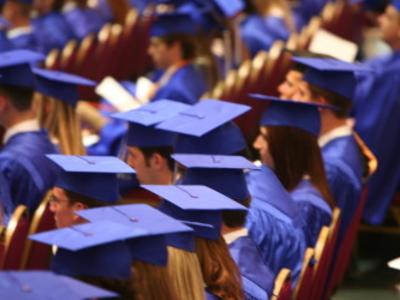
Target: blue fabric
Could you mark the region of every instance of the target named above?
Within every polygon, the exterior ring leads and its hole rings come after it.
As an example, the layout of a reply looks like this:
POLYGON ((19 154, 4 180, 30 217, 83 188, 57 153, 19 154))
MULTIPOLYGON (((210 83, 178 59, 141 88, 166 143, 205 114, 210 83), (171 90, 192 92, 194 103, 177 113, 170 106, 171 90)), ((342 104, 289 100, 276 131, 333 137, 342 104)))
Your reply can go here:
POLYGON ((6 178, 0 172, 0 214, 3 214, 3 223, 4 225, 8 223, 8 221, 10 218, 13 211, 13 204, 12 202, 9 187, 6 178))
POLYGON ((13 209, 20 204, 26 205, 32 214, 49 189, 53 187, 59 170, 52 162, 45 157, 45 154, 57 152, 53 144, 51 144, 45 131, 33 132, 21 133, 14 136, 5 144, 0 153, 0 171, 4 176, 10 189, 11 198, 13 203, 13 209))
POLYGON ((293 199, 301 210, 301 213, 305 222, 303 227, 303 231, 306 239, 306 243, 307 247, 314 247, 318 238, 320 231, 323 226, 327 226, 331 223, 332 213, 331 209, 320 193, 312 184, 309 180, 302 180, 296 188, 290 193, 293 199))
POLYGON ((35 51, 42 51, 42 48, 37 39, 34 33, 26 33, 28 34, 23 34, 18 36, 14 38, 9 39, 10 48, 13 50, 18 49, 27 49, 35 51))
POLYGON ((339 237, 342 237, 347 227, 351 221, 359 202, 362 186, 362 157, 359 148, 354 138, 351 134, 350 136, 340 137, 332 140, 322 148, 322 156, 329 186, 337 206, 341 209, 341 221, 339 237))
POLYGON ((2 52, 11 50, 12 46, 6 35, 6 32, 4 30, 0 30, 0 52, 2 52))
POLYGON ((128 129, 125 122, 117 120, 110 120, 108 124, 103 127, 100 132, 100 138, 98 142, 86 148, 88 155, 110 155, 117 156, 120 152, 121 147, 124 136, 128 129))
MULTIPOLYGON (((151 100, 152 101, 156 101, 162 99, 167 99, 176 101, 188 104, 195 104, 199 99, 207 90, 206 81, 201 71, 197 70, 193 65, 190 64, 183 67, 176 71, 170 79, 168 83, 160 88, 151 100)), ((163 73, 157 71, 157 75, 150 79, 154 81, 160 79, 163 73)))
POLYGON ((129 279, 131 275, 131 271, 130 268, 132 259, 127 245, 123 242, 115 242, 78 251, 73 251, 62 249, 58 249, 56 254, 53 258, 50 267, 52 271, 58 274, 69 276, 80 276, 103 277, 115 279, 129 279))
POLYGON ((249 229, 249 235, 256 244, 264 261, 275 277, 282 268, 288 268, 292 270, 293 282, 296 283, 301 270, 303 254, 306 247, 305 242, 305 238, 302 229, 302 219, 299 210, 296 205, 285 190, 277 178, 271 176, 271 170, 263 165, 261 171, 250 172, 248 176, 248 185, 252 200, 248 214, 246 227, 249 229), (257 195, 259 183, 264 186, 263 192, 265 195, 257 195), (272 198, 267 195, 274 195, 272 198), (279 190, 281 195, 277 195, 279 190))
POLYGON ((47 53, 54 49, 60 49, 64 47, 68 41, 74 38, 74 35, 72 31, 61 14, 53 12, 46 15, 40 16, 32 20, 32 23, 36 37, 41 48, 44 53, 47 53))
POLYGON ((205 299, 208 300, 221 300, 220 298, 216 296, 211 293, 206 289, 205 292, 205 297, 206 295, 205 299))
POLYGON ((272 46, 273 42, 277 40, 281 40, 286 41, 290 34, 283 19, 277 17, 271 16, 267 17, 263 17, 259 15, 254 14, 249 16, 241 23, 240 28, 241 36, 250 53, 253 58, 258 52, 262 50, 267 51, 272 46))
POLYGON ((81 8, 77 7, 73 9, 62 14, 74 34, 74 36, 80 40, 84 38, 89 34, 98 32, 105 23, 103 19, 99 13, 92 9, 88 8, 81 8))
POLYGON ((400 124, 399 120, 400 114, 400 53, 396 52, 391 55, 379 58, 366 63, 366 65, 372 68, 374 72, 370 74, 363 74, 359 76, 360 83, 357 89, 354 105, 354 115, 357 120, 355 128, 368 146, 376 156, 379 162, 377 171, 368 183, 368 197, 364 213, 364 219, 371 224, 380 224, 384 219, 387 210, 399 186, 400 178, 400 157, 398 153, 400 146, 400 124))
POLYGON ((230 253, 240 271, 242 278, 243 290, 245 295, 245 299, 254 299, 265 300, 272 294, 274 283, 274 277, 272 273, 264 263, 260 253, 255 243, 247 236, 241 237, 229 245, 230 253))
POLYGON ((308 24, 310 20, 313 16, 318 16, 321 12, 323 8, 329 1, 330 0, 300 0, 302 1, 298 1, 297 5, 294 7, 293 12, 293 17, 295 21, 296 27, 297 30, 300 31, 302 27, 308 24))

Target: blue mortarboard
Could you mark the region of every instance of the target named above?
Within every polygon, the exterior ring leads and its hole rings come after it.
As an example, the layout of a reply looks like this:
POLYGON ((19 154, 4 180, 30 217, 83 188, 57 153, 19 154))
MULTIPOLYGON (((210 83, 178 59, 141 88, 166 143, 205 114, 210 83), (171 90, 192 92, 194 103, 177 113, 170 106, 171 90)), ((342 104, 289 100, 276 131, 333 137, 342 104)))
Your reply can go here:
POLYGON ((318 108, 336 109, 333 106, 315 103, 282 99, 272 96, 257 94, 250 94, 249 97, 259 100, 270 101, 270 104, 262 115, 260 122, 260 126, 285 126, 298 128, 306 131, 314 135, 318 136, 320 132, 320 113, 318 108))
POLYGON ((66 190, 80 194, 96 200, 107 202, 113 202, 119 200, 118 183, 117 174, 131 174, 136 172, 125 163, 116 157, 106 156, 88 156, 58 155, 54 154, 52 155, 45 155, 51 160, 59 166, 62 170, 56 183, 57 186, 66 190))
POLYGON ((246 208, 233 200, 220 193, 205 186, 195 185, 142 185, 142 187, 165 199, 160 208, 162 211, 177 219, 186 221, 193 222, 194 226, 189 225, 194 229, 197 236, 209 239, 218 239, 220 236, 220 232, 222 221, 222 212, 231 210, 246 211, 246 208), (207 224, 212 226, 198 226, 196 224, 207 224))
POLYGON ((200 4, 196 4, 195 2, 187 2, 180 6, 179 7, 178 11, 185 13, 190 14, 191 18, 196 22, 198 27, 205 33, 209 32, 213 30, 221 30, 225 27, 221 21, 213 12, 212 8, 205 6, 205 7, 200 4))
POLYGON ((311 84, 342 96, 351 101, 352 100, 357 83, 354 72, 361 71, 367 71, 368 69, 362 66, 341 61, 331 58, 316 58, 294 57, 293 60, 297 63, 307 66, 307 69, 304 75, 304 80, 311 84))
POLYGON ((33 72, 36 78, 36 90, 44 94, 64 101, 70 105, 75 106, 79 98, 78 91, 78 86, 94 86, 95 82, 79 76, 62 72, 37 68, 32 68, 33 72))
POLYGON ((172 156, 173 158, 188 169, 182 179, 181 184, 186 185, 204 185, 215 190, 236 201, 241 202, 249 198, 249 194, 243 169, 259 169, 253 163, 241 156, 204 155, 176 154, 172 156))
POLYGON ((400 11, 400 0, 392 0, 391 3, 396 9, 400 11))
POLYGON ((179 113, 174 117, 163 122, 156 126, 157 128, 181 134, 175 146, 175 151, 181 153, 225 154, 232 154, 242 150, 247 146, 239 128, 230 121, 251 109, 249 106, 211 99, 202 101, 191 107, 179 113))
POLYGON ((101 298, 118 297, 116 293, 105 290, 92 285, 87 284, 69 277, 58 275, 48 271, 4 271, 0 273, 0 297, 3 299, 36 300, 40 300, 44 299, 55 300, 61 299, 80 300, 96 298, 101 298))
POLYGON ((194 251, 194 243, 191 228, 150 206, 143 204, 133 204, 129 205, 124 205, 103 207, 84 210, 78 212, 77 214, 83 218, 91 222, 94 222, 102 220, 108 220, 114 222, 123 224, 127 226, 141 227, 146 229, 150 233, 155 235, 166 234, 172 230, 174 233, 167 236, 167 243, 174 247, 190 251, 194 251))
POLYGON ((31 88, 35 88, 35 77, 31 69, 30 65, 36 63, 45 59, 45 56, 43 54, 35 52, 28 50, 13 50, 0 53, 0 74, 1 72, 0 84, 12 85, 31 88))
POLYGON ((222 17, 232 17, 236 15, 240 12, 245 8, 245 4, 243 0, 193 0, 193 2, 198 3, 199 6, 205 7, 209 9, 213 9, 216 13, 222 17))
POLYGON ((153 37, 160 37, 172 34, 176 34, 191 35, 195 34, 198 30, 196 22, 192 19, 190 15, 185 13, 168 13, 159 15, 154 23, 153 23, 150 34, 153 37))
POLYGON ((180 112, 187 109, 189 106, 185 104, 169 100, 158 100, 160 101, 153 102, 137 109, 126 112, 113 114, 111 117, 129 122, 129 128, 127 136, 127 142, 128 146, 145 147, 166 146, 170 146, 174 145, 176 138, 176 134, 154 128, 155 125, 176 115, 180 112))

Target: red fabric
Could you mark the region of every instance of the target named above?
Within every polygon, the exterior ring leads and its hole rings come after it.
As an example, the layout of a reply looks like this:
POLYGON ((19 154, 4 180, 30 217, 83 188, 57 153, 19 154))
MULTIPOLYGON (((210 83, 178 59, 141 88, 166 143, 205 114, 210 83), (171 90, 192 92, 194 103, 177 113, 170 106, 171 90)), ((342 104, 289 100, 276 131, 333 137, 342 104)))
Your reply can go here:
POLYGON ((312 289, 313 283, 314 263, 310 262, 306 268, 306 269, 303 275, 303 278, 298 288, 296 300, 309 300, 310 298, 310 294, 312 289))
POLYGON ((292 291, 290 279, 283 284, 283 285, 278 295, 277 296, 277 300, 291 300, 292 296, 292 291))

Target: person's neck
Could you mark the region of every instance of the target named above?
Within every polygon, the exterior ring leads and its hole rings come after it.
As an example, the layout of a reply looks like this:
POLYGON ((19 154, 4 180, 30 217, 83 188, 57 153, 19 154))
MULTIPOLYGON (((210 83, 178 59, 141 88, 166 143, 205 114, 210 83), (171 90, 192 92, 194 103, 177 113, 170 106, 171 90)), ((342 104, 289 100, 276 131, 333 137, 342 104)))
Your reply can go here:
POLYGON ((173 184, 173 173, 169 170, 165 170, 157 173, 157 177, 155 178, 154 179, 152 184, 161 185, 169 185, 173 184))
POLYGON ((238 231, 245 228, 244 226, 234 227, 229 227, 224 224, 222 224, 221 230, 221 234, 223 235, 228 234, 233 232, 238 231))
POLYGON ((345 118, 343 119, 338 118, 331 112, 326 112, 322 115, 321 120, 321 135, 325 134, 339 127, 343 126, 347 124, 347 122, 345 118))
POLYGON ((30 26, 30 20, 27 18, 19 18, 15 20, 14 19, 12 23, 11 21, 10 29, 15 29, 19 28, 28 27, 30 26))
POLYGON ((18 112, 9 113, 3 125, 6 129, 10 128, 16 125, 29 120, 35 119, 36 116, 34 112, 30 110, 29 111, 23 112, 18 112))

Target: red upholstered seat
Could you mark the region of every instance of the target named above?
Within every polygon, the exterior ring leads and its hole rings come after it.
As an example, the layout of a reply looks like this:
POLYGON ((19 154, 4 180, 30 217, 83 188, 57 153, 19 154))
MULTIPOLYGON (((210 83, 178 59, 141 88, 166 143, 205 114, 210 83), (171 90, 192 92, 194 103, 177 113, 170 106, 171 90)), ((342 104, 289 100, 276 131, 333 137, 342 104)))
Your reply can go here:
POLYGON ((313 284, 313 278, 315 262, 314 257, 314 249, 308 248, 305 252, 304 256, 302 269, 299 281, 296 288, 294 295, 294 300, 309 300, 311 291, 313 284))
POLYGON ((288 269, 282 269, 279 273, 275 281, 275 283, 273 293, 271 300, 290 300, 292 297, 292 290, 290 274, 290 270, 288 269))

